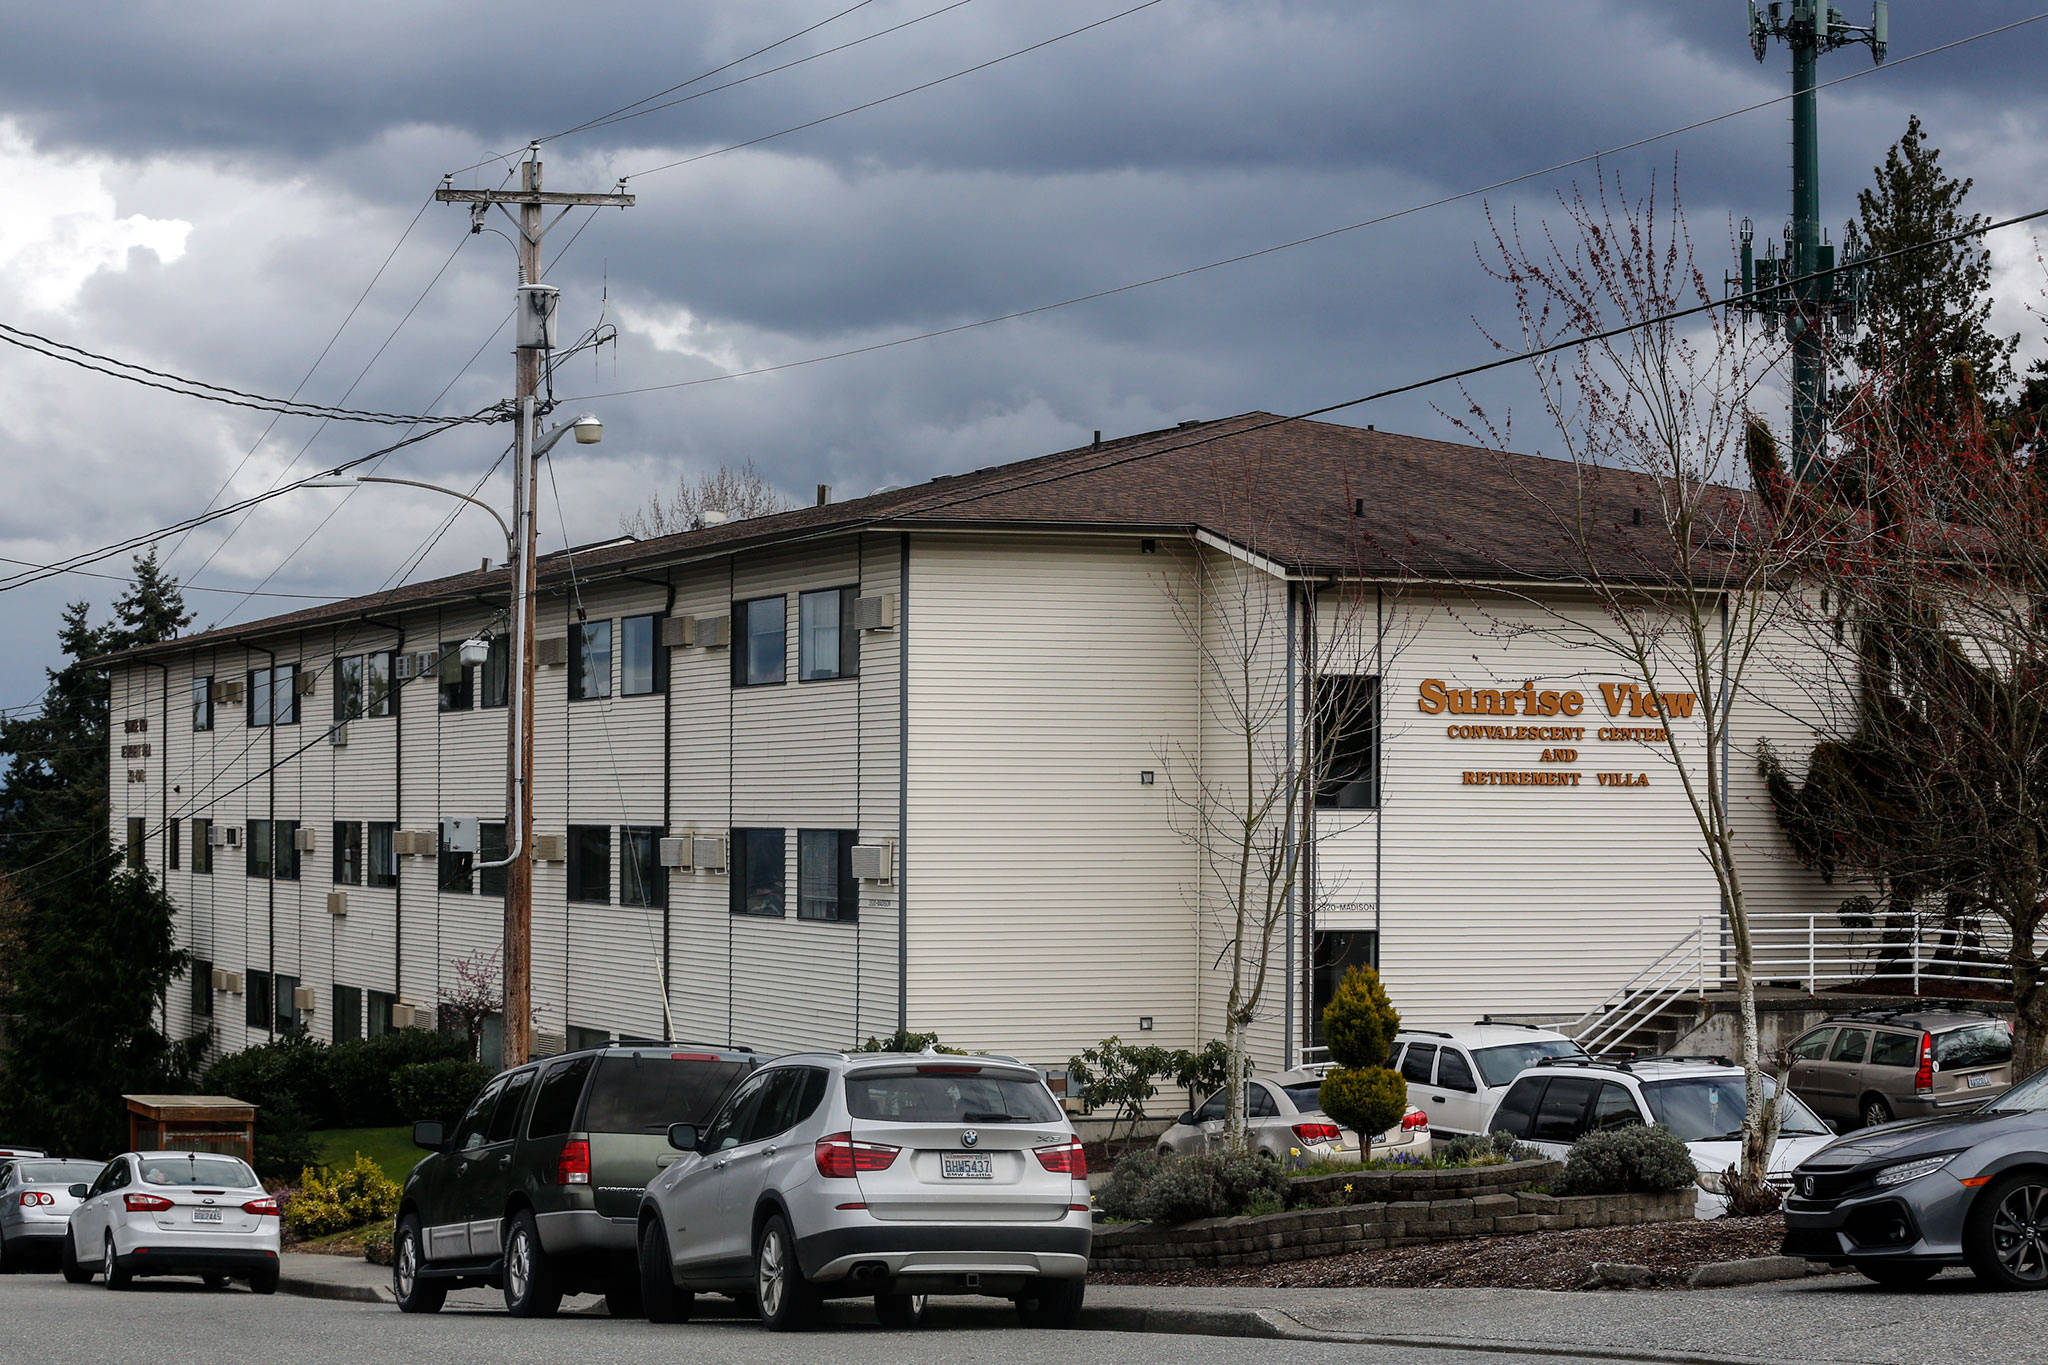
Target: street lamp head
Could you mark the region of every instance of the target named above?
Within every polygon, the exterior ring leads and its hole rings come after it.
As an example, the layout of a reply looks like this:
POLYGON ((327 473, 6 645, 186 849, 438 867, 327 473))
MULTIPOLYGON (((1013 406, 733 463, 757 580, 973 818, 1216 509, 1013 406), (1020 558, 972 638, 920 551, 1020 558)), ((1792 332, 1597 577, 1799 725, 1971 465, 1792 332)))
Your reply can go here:
POLYGON ((466 667, 483 665, 488 661, 490 649, 488 640, 482 637, 473 637, 463 641, 459 647, 459 659, 461 664, 466 667))
POLYGON ((572 425, 575 438, 578 444, 596 444, 601 442, 603 434, 603 423, 595 414, 585 413, 577 417, 572 425))

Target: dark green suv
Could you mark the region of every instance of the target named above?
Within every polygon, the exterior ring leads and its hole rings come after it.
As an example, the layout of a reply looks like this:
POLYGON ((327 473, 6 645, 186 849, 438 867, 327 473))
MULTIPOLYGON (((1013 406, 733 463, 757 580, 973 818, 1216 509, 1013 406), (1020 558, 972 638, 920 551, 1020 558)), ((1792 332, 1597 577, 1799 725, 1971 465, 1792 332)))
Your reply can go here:
POLYGON ((602 1048, 537 1060, 494 1077, 456 1123, 422 1122, 414 1125, 414 1141, 432 1153, 416 1166, 404 1184, 393 1247, 393 1285, 398 1304, 406 1312, 437 1312, 451 1288, 501 1287, 508 1311, 517 1316, 552 1315, 565 1293, 604 1293, 615 1317, 639 1313, 635 1218, 647 1183, 678 1154, 666 1142, 670 1124, 709 1122, 726 1092, 763 1062, 753 1052, 677 1045, 602 1048))

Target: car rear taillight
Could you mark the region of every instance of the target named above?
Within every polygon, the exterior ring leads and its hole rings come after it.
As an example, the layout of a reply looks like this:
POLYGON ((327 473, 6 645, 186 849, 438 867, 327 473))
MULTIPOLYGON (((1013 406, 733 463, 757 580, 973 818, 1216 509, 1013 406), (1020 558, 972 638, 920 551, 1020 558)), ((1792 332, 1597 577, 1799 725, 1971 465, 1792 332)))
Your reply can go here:
POLYGON ((1043 1167, 1050 1172, 1066 1174, 1077 1180, 1085 1180, 1089 1172, 1084 1148, 1077 1139, 1062 1145, 1035 1148, 1035 1155, 1043 1167))
POLYGON ((558 1158, 556 1180, 557 1185, 587 1185, 591 1183, 591 1158, 589 1144, 586 1140, 575 1139, 564 1142, 558 1158))
POLYGON ((130 1193, 124 1196, 124 1205, 128 1212, 152 1212, 169 1210, 174 1207, 172 1201, 166 1198, 141 1193, 130 1193))
POLYGON ((241 1206, 245 1212, 260 1216, 278 1216, 281 1212, 278 1200, 270 1195, 244 1202, 241 1206))
POLYGON ((1933 1047, 1931 1033, 1923 1033, 1920 1051, 1919 1065, 1914 1078, 1916 1092, 1927 1093, 1932 1091, 1934 1083, 1933 1047))
POLYGON ((890 1167, 901 1151, 899 1147, 876 1143, 854 1141, 848 1131, 825 1136, 817 1140, 814 1150, 817 1169, 826 1178, 851 1179, 861 1172, 881 1171, 890 1167))
POLYGON ((22 1207, 45 1206, 54 1205, 55 1201, 54 1197, 49 1193, 37 1191, 25 1191, 20 1194, 18 1202, 22 1207))
POLYGON ((1299 1143, 1306 1145, 1331 1142, 1337 1142, 1341 1136, 1341 1129, 1335 1124, 1319 1122, 1307 1122, 1294 1125, 1293 1131, 1299 1143))
POLYGON ((1428 1129, 1428 1115, 1420 1110, 1406 1115, 1402 1118, 1401 1127, 1403 1131, 1414 1132, 1428 1129))

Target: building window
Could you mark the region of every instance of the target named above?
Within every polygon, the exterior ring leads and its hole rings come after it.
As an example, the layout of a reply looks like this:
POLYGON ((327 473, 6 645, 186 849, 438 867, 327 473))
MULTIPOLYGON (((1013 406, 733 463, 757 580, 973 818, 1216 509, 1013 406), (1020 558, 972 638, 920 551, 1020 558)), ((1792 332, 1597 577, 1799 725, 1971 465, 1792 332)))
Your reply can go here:
POLYGON ((272 874, 272 843, 271 822, 267 820, 251 820, 246 827, 245 850, 245 874, 251 878, 270 878, 272 874))
POLYGON ((567 831, 567 899, 574 902, 609 903, 611 883, 610 858, 611 832, 608 826, 584 826, 570 825, 567 831))
POLYGON ((193 958, 190 965, 190 1003, 192 1016, 196 1019, 210 1019, 213 1013, 212 964, 211 960, 193 958))
POLYGON ((182 857, 181 820, 175 818, 169 820, 165 832, 167 865, 169 870, 180 870, 182 857))
POLYGON ((141 869, 145 866, 146 856, 146 822, 143 818, 129 817, 127 821, 126 864, 130 869, 141 869))
POLYGON ((666 904, 666 872, 659 861, 659 845, 663 831, 658 827, 639 827, 623 826, 620 830, 621 887, 620 904, 629 906, 658 907, 666 904))
POLYGON ((379 1037, 392 1031, 392 1011, 397 999, 394 994, 370 989, 367 993, 367 1006, 365 1022, 365 1032, 368 1037, 379 1037))
POLYGON ((666 690, 667 652, 660 642, 659 617, 655 615, 625 617, 621 622, 621 694, 629 696, 653 694, 666 690))
POLYGON ((364 655, 338 657, 334 662, 333 719, 337 724, 364 716, 366 704, 364 655))
POLYGON ((853 604, 859 589, 847 587, 802 593, 799 598, 799 680, 806 681, 857 676, 859 669, 858 632, 852 628, 853 604))
POLYGON ((799 918, 825 921, 852 922, 858 919, 858 886, 852 871, 852 852, 858 832, 841 830, 800 830, 798 842, 799 918))
POLYGON ((487 708, 502 708, 507 706, 509 698, 510 672, 509 636, 501 634, 489 639, 487 658, 482 670, 481 685, 481 705, 487 708))
MULTIPOLYGON (((505 822, 479 822, 479 864, 502 861, 507 855, 505 822)), ((477 893, 482 896, 502 898, 506 892, 507 867, 478 867, 476 871, 477 879, 477 893)))
POLYGON ((784 889, 786 869, 786 843, 783 829, 732 829, 730 853, 730 909, 733 914, 784 916, 784 889))
POLYGON ((281 820, 273 822, 274 839, 273 868, 272 875, 279 880, 297 881, 300 877, 300 859, 296 841, 301 822, 294 820, 281 820))
POLYGON ((569 633, 570 654, 570 699, 575 700, 608 698, 611 694, 612 624, 610 620, 572 623, 569 633))
POLYGON ((391 650, 371 653, 365 656, 365 714, 371 717, 387 717, 393 714, 394 697, 396 692, 394 654, 391 650))
POLYGON ((444 825, 438 849, 438 889, 443 892, 470 893, 473 889, 473 853, 453 851, 448 847, 444 825))
POLYGON ((247 674, 247 723, 251 728, 298 724, 297 664, 284 664, 272 668, 252 670, 247 674))
POLYGON ((294 996, 300 983, 298 978, 278 973, 272 980, 275 1002, 274 1028, 280 1033, 289 1032, 299 1027, 298 1015, 294 996))
POLYGON ((736 603, 734 609, 732 660, 734 687, 784 683, 786 667, 786 605, 783 595, 736 603))
POLYGON ((211 676, 193 678, 192 687, 192 727, 195 732, 212 731, 214 722, 213 680, 211 676))
POLYGON ((395 851, 395 824, 391 822, 369 822, 367 826, 367 853, 365 871, 367 884, 372 887, 396 887, 398 880, 397 858, 395 851))
POLYGON ((1369 809, 1377 806, 1377 747, 1379 678, 1369 676, 1337 676, 1318 679, 1315 688, 1315 753, 1321 770, 1315 777, 1315 806, 1320 809, 1369 809))
POLYGON ((612 1034, 607 1030, 592 1028, 572 1024, 567 1027, 567 1050, 574 1052, 610 1046, 612 1034))
POLYGON ((192 870, 195 875, 210 875, 213 870, 211 835, 213 823, 210 819, 196 818, 191 821, 192 857, 192 870))
POLYGON ((271 978, 268 972, 252 969, 246 972, 245 987, 245 1022, 248 1027, 266 1029, 270 1027, 272 1018, 271 1001, 271 978))
POLYGON ((461 642, 445 642, 441 644, 437 671, 439 676, 439 711, 446 712, 471 709, 473 705, 473 669, 462 664, 460 654, 461 642))
POLYGON ((332 988, 332 1040, 337 1043, 359 1039, 363 1036, 362 995, 361 989, 335 983, 332 988))
POLYGON ((336 821, 332 827, 333 849, 333 882, 339 886, 361 885, 363 878, 363 828, 360 822, 336 821))

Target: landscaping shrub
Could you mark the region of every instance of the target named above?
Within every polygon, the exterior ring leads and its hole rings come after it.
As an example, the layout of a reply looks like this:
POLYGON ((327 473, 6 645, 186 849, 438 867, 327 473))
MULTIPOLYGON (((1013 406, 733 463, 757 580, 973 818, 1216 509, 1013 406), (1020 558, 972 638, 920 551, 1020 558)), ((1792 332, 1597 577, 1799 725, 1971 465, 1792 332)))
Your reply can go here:
POLYGON ((201 1083, 206 1092, 229 1096, 257 1106, 254 1165, 259 1175, 282 1179, 314 1158, 309 1130, 325 1125, 333 1106, 325 1068, 327 1047, 297 1031, 217 1060, 205 1071, 201 1083))
POLYGON ((1113 1110, 1112 1137, 1116 1120, 1127 1123, 1131 1131, 1144 1115, 1144 1104, 1158 1092, 1155 1077, 1175 1071, 1176 1059, 1168 1049, 1156 1046, 1127 1047, 1114 1035, 1068 1060, 1069 1093, 1088 1109, 1107 1108, 1113 1110))
POLYGON ((1253 1152, 1228 1152, 1188 1156, 1162 1155, 1152 1148, 1131 1153, 1119 1162, 1097 1202, 1108 1217, 1176 1225, 1207 1217, 1240 1216, 1254 1209, 1277 1210, 1285 1205, 1288 1184, 1281 1164, 1271 1156, 1253 1152))
POLYGON ((1368 1143, 1402 1120, 1408 1105, 1406 1081, 1397 1073, 1378 1066, 1359 1068, 1344 1068, 1330 1072, 1321 1083, 1318 1099, 1320 1109, 1340 1124, 1359 1133, 1362 1141, 1368 1143))
POLYGON ((285 1228, 301 1239, 323 1236, 389 1220, 395 1215, 401 1191, 399 1185, 389 1179, 370 1158, 358 1154, 351 1167, 327 1174, 310 1167, 301 1171, 300 1190, 289 1199, 282 1212, 285 1228))
POLYGON ((1323 1012, 1323 1028, 1331 1059, 1344 1068, 1382 1068, 1390 1055, 1400 1019, 1373 968, 1361 966, 1348 970, 1323 1012))
POLYGON ((1171 1054, 1175 1082, 1199 1100, 1224 1086, 1228 1078, 1229 1046, 1223 1039, 1213 1039, 1199 1050, 1177 1050, 1171 1054))
POLYGON ((429 1120, 452 1121, 463 1113, 481 1089, 497 1073, 489 1065, 459 1059, 446 1059, 403 1066, 393 1073, 393 1089, 398 1109, 406 1122, 429 1120))
POLYGON ((429 1062, 467 1059, 469 1055, 464 1037, 427 1030, 395 1029, 375 1037, 338 1043, 326 1050, 327 1093, 331 1096, 331 1111, 320 1127, 391 1127, 406 1122, 395 1094, 394 1075, 402 1067, 429 1062))
POLYGON ((1483 1164, 1489 1161, 1507 1161, 1533 1159, 1540 1154, 1505 1131, 1482 1135, 1462 1135, 1434 1144, 1434 1154, 1445 1165, 1483 1164))
POLYGON ((939 1043, 939 1035, 935 1032, 916 1032, 900 1029, 885 1039, 871 1035, 856 1051, 864 1053, 918 1053, 930 1048, 937 1052, 959 1054, 961 1049, 947 1047, 939 1043))
POLYGON ((1589 1133, 1570 1148, 1565 1169, 1551 1187, 1557 1195, 1657 1193, 1683 1189, 1694 1183, 1698 1170, 1685 1144, 1663 1126, 1632 1125, 1589 1133))

